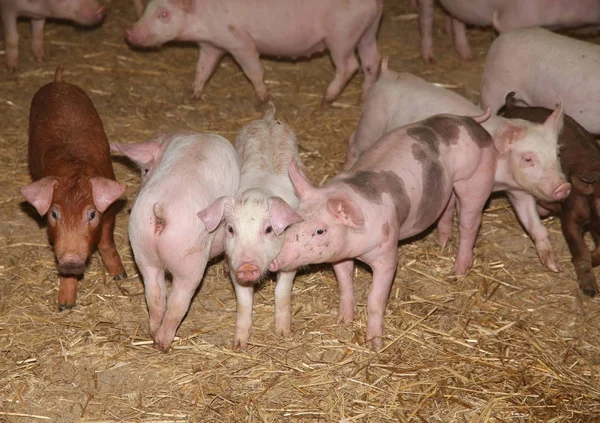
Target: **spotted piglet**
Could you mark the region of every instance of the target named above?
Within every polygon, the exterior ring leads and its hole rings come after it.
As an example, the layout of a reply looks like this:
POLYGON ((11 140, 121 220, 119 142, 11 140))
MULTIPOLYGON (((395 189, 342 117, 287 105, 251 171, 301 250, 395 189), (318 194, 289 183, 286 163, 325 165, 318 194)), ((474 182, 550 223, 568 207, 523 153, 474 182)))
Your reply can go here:
POLYGON ((339 174, 323 187, 316 188, 299 172, 295 162, 291 163, 289 172, 300 203, 297 212, 304 220, 290 226, 286 231, 283 248, 270 269, 290 270, 312 263, 333 263, 340 290, 339 323, 352 321, 356 305, 353 290, 353 258, 357 259, 369 265, 373 272, 373 284, 367 301, 368 315, 366 339, 376 350, 382 346, 385 307, 398 262, 397 242, 421 233, 441 217, 454 191, 460 200, 458 253, 454 266, 454 274, 464 275, 472 264, 474 244, 481 220, 483 208, 493 188, 496 154, 491 136, 478 124, 489 117, 489 113, 476 119, 451 115, 437 115, 416 123, 398 128, 386 134, 360 155, 357 162, 348 170, 339 174))
POLYGON ((83 90, 77 86, 62 81, 62 66, 56 70, 55 81, 40 88, 34 96, 31 102, 28 153, 29 168, 34 182, 21 188, 22 195, 43 216, 47 214, 49 239, 54 248, 60 276, 58 303, 59 311, 73 307, 76 302, 78 280, 84 272, 87 260, 96 245, 111 276, 118 280, 127 276, 115 246, 113 234, 117 209, 113 204, 124 192, 125 186, 116 181, 110 156, 109 144, 100 118, 91 100, 83 90))
MULTIPOLYGON (((221 197, 209 208, 199 214, 209 231, 216 229, 221 220, 225 220, 226 230, 225 249, 237 298, 237 318, 234 348, 246 348, 251 331, 254 285, 265 274, 268 266, 280 251, 283 241, 283 232, 286 227, 301 219, 294 211, 298 203, 287 169, 291 159, 300 163, 295 134, 287 124, 274 119, 275 107, 270 102, 263 119, 250 122, 241 129, 236 140, 236 149, 242 162, 240 185, 236 197, 221 197)), ((291 334, 291 294, 295 271, 282 271, 278 274, 275 292, 275 327, 278 334, 287 335, 291 334)))
MULTIPOLYGON (((592 268, 600 264, 600 148, 594 138, 582 126, 569 116, 565 114, 563 129, 558 139, 561 153, 560 158, 562 170, 572 183, 572 189, 566 200, 560 203, 540 202, 542 214, 546 210, 559 212, 563 234, 567 243, 572 256, 572 260, 580 287, 586 295, 595 296, 598 292, 598 287, 592 268), (590 231, 596 245, 594 251, 590 252, 582 235, 587 226, 590 231)), ((515 92, 507 94, 503 115, 508 118, 516 118, 536 122, 544 122, 553 111, 540 107, 520 107, 516 105, 515 92)))

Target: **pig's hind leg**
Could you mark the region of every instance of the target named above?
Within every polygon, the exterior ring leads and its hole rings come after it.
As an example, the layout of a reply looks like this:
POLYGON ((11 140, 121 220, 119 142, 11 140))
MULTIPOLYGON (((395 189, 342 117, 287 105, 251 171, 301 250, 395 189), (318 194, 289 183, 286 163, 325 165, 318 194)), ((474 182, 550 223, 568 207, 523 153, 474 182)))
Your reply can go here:
POLYGON ((32 43, 31 48, 36 62, 41 63, 45 62, 44 47, 44 33, 45 19, 31 19, 32 43))
POLYGON ((163 320, 166 309, 167 288, 165 282, 165 272, 163 268, 137 263, 142 275, 145 288, 145 295, 149 312, 149 328, 150 334, 154 339, 163 320))
POLYGON ((377 31, 381 20, 382 12, 381 10, 377 17, 358 42, 358 51, 364 76, 361 101, 364 101, 369 90, 369 89, 375 82, 379 73, 380 57, 377 49, 376 38, 377 31))
POLYGON ((214 71, 220 59, 223 55, 225 51, 206 43, 201 43, 199 50, 199 57, 196 70, 196 74, 193 86, 193 99, 199 99, 206 83, 214 71))
POLYGON ((335 74, 327 89, 323 99, 323 105, 332 102, 338 97, 345 86, 360 66, 354 54, 354 44, 349 41, 353 38, 349 34, 341 33, 334 37, 326 39, 325 43, 330 52, 335 68, 335 74))
POLYGON ((6 53, 7 67, 9 71, 15 71, 18 64, 18 49, 19 37, 17 27, 17 16, 6 10, 0 10, 1 15, 3 31, 6 53))
POLYGON ((455 48, 459 54, 463 59, 468 60, 472 59, 472 54, 468 42, 466 35, 466 29, 464 23, 455 18, 451 18, 452 20, 452 33, 454 38, 455 48))
POLYGON ((252 84, 258 97, 261 102, 265 102, 268 98, 267 88, 264 81, 264 71, 260 62, 259 51, 251 36, 244 31, 240 31, 237 27, 229 29, 235 38, 234 46, 228 50, 240 66, 252 84))
POLYGON ((449 201, 437 224, 438 236, 438 241, 440 245, 442 250, 445 248, 447 242, 450 238, 452 234, 453 225, 453 221, 456 203, 456 194, 453 192, 449 201))

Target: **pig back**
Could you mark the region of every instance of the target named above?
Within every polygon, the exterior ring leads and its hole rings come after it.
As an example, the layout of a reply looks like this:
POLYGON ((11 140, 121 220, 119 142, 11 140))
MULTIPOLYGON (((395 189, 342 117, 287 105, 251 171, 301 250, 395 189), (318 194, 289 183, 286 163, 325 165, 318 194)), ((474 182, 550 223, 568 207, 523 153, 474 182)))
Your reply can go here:
MULTIPOLYGON (((560 161, 563 172, 568 176, 577 176, 585 180, 595 180, 595 177, 600 170, 600 148, 592 135, 576 121, 568 115, 564 115, 564 120, 563 129, 559 136, 558 143, 560 150, 560 161)), ((515 118, 537 123, 543 124, 553 111, 549 109, 541 107, 522 107, 511 105, 506 107, 503 116, 511 119, 515 118)))
POLYGON ((42 87, 35 95, 31 103, 28 153, 30 170, 34 180, 47 176, 100 176, 114 180, 115 176, 113 171, 108 140, 103 128, 103 124, 89 96, 80 88, 72 84, 61 82, 53 82, 42 87))

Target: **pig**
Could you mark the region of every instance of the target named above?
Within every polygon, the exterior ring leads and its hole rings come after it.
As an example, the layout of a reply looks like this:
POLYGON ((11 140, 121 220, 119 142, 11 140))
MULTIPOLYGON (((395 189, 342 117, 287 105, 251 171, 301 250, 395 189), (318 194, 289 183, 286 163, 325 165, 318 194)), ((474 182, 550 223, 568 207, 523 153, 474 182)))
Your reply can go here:
MULTIPOLYGON (((301 163, 294 133, 288 125, 275 118, 275 106, 270 102, 263 119, 250 122, 241 129, 236 140, 236 149, 242 163, 240 184, 236 197, 221 197, 210 207, 199 214, 208 231, 214 231, 223 219, 227 230, 225 241, 225 251, 230 268, 235 270, 230 273, 237 296, 237 318, 233 348, 246 349, 251 332, 254 285, 266 272, 269 264, 275 259, 281 248, 283 241, 282 233, 291 224, 301 220, 294 210, 299 203, 287 171, 290 160, 301 163)), ((279 272, 275 292, 275 327, 277 335, 291 335, 291 293, 295 272, 279 272)))
POLYGON ((591 133, 600 135, 600 83, 598 79, 600 72, 600 45, 590 43, 556 34, 541 28, 526 28, 503 33, 492 43, 487 56, 481 86, 481 104, 495 112, 504 104, 506 94, 511 91, 519 92, 519 98, 531 106, 553 108, 558 97, 562 98, 565 112, 591 133))
POLYGON ((345 323, 352 320, 356 305, 353 290, 353 258, 368 264, 373 272, 373 281, 367 304, 368 316, 366 338, 374 349, 379 349, 382 345, 385 306, 396 270, 398 258, 397 243, 422 232, 434 223, 447 210, 454 210, 448 205, 459 199, 461 205, 459 215, 460 237, 458 251, 453 270, 456 275, 464 275, 472 264, 474 244, 481 220, 483 209, 493 187, 496 155, 491 137, 479 123, 490 117, 489 113, 476 119, 451 115, 436 115, 422 121, 392 130, 363 152, 351 168, 337 175, 323 187, 315 188, 299 171, 294 161, 290 164, 289 174, 300 203, 296 212, 304 219, 286 229, 282 250, 269 268, 288 271, 311 263, 332 263, 339 284, 340 298, 338 321, 345 323))
POLYGON ((32 51, 37 62, 44 62, 44 26, 47 18, 53 18, 70 20, 82 25, 89 26, 97 24, 103 19, 106 9, 98 4, 95 0, 0 0, 0 8, 6 53, 7 66, 10 71, 15 71, 18 64, 18 45, 19 37, 17 29, 17 17, 31 17, 32 45, 32 51))
MULTIPOLYGON (((571 181, 573 187, 569 196, 562 203, 542 203, 543 209, 559 212, 563 234, 570 250, 578 282, 583 293, 593 297, 598 293, 598 286, 592 268, 600 263, 600 148, 594 138, 585 129, 569 116, 565 114, 563 130, 559 137, 561 167, 565 174, 571 181), (590 253, 583 236, 584 230, 587 225, 591 232, 596 246, 595 250, 590 253)), ((517 118, 535 122, 544 122, 553 111, 540 107, 519 107, 516 103, 515 92, 507 94, 503 116, 510 118, 517 118)))
POLYGON ((134 5, 138 19, 143 15, 144 10, 144 6, 142 0, 133 0, 134 4, 134 5))
POLYGON ((147 304, 149 311, 149 327, 155 348, 161 351, 168 351, 178 328, 202 279, 208 260, 223 253, 224 233, 223 226, 209 233, 196 213, 208 207, 219 197, 234 195, 239 183, 240 164, 236 153, 230 142, 219 135, 195 133, 163 134, 148 142, 128 145, 114 145, 145 170, 152 163, 150 172, 146 175, 138 196, 132 208, 129 223, 129 236, 135 260, 143 279, 147 304), (173 279, 168 299, 164 273, 168 270, 173 279))
POLYGON ((111 160, 108 140, 101 119, 88 95, 78 86, 62 81, 63 67, 59 66, 56 71, 54 81, 40 88, 33 97, 30 110, 28 157, 29 169, 34 182, 21 188, 22 195, 37 211, 41 216, 47 215, 47 228, 49 239, 55 253, 60 280, 58 299, 58 311, 75 307, 78 280, 85 270, 86 261, 96 245, 109 274, 117 281, 127 277, 115 245, 113 234, 117 209, 114 203, 125 191, 126 186, 116 181, 111 160))
MULTIPOLYGON (((476 2, 469 0, 438 0, 449 15, 447 25, 447 32, 453 35, 456 50, 462 58, 471 60, 472 56, 466 35, 465 24, 481 26, 493 25, 500 32, 526 27, 539 26, 555 28, 574 27, 600 24, 600 0, 528 0, 484 0, 476 2)), ((421 41, 421 56, 425 62, 431 62, 433 58, 433 47, 432 34, 434 10, 434 0, 419 0, 419 18, 421 41)))
MULTIPOLYGON (((566 198, 570 188, 560 167, 557 140, 562 124, 562 108, 560 107, 543 124, 494 116, 481 124, 493 137, 498 156, 494 187, 494 191, 505 191, 527 233, 533 238, 539 258, 550 271, 559 272, 562 268, 551 244, 549 234, 538 214, 535 200, 558 201, 566 198)), ((369 92, 356 130, 350 136, 345 169, 349 169, 360 154, 372 145, 384 134, 400 126, 426 118, 432 114, 447 113, 467 115, 482 113, 481 109, 460 95, 429 83, 414 75, 407 73, 396 73, 388 68, 388 58, 383 59, 379 78, 369 92)), ((452 232, 452 213, 447 213, 449 220, 441 220, 438 224, 438 236, 441 246, 445 245, 452 232)))
POLYGON ((193 97, 199 98, 207 81, 224 53, 230 52, 252 84, 259 99, 266 102, 268 95, 259 58, 260 54, 295 59, 299 57, 308 56, 328 49, 336 69, 335 75, 328 87, 323 98, 325 103, 335 100, 359 66, 353 51, 358 48, 364 74, 363 95, 377 78, 379 59, 376 43, 376 35, 383 11, 383 0, 307 0, 300 2, 293 0, 264 0, 259 4, 245 0, 152 0, 148 5, 143 16, 126 34, 128 41, 136 46, 157 46, 172 40, 197 42, 201 48, 193 88, 193 97))

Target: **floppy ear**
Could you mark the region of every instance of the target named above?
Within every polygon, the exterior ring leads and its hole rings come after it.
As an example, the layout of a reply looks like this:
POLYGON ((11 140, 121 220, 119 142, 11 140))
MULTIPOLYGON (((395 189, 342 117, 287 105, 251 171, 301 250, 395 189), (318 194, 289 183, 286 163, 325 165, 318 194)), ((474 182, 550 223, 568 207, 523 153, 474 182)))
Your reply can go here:
POLYGON ((110 149, 114 152, 119 152, 125 155, 137 164, 140 165, 156 160, 160 154, 161 146, 161 142, 151 141, 150 142, 134 143, 130 144, 116 143, 110 143, 110 149))
POLYGON ((89 180, 92 187, 92 193, 94 204, 98 210, 102 213, 123 194, 126 188, 125 185, 113 180, 101 177, 94 177, 89 180))
POLYGON ((520 139, 524 137, 525 133, 525 129, 517 125, 509 120, 505 120, 502 126, 498 132, 494 136, 494 143, 499 153, 502 154, 506 152, 510 149, 510 145, 520 139))
POLYGON ((208 232, 213 232, 219 225, 223 217, 225 207, 232 207, 234 201, 233 197, 225 196, 216 199, 213 204, 201 211, 196 214, 203 222, 208 232))
POLYGON ((559 105, 554 111, 546 120, 543 125, 554 133, 558 137, 562 131, 564 118, 564 112, 562 99, 559 98, 559 105))
POLYGON ((271 224, 276 235, 280 235, 288 226, 302 220, 301 216, 296 213, 284 200, 279 197, 269 197, 271 224))
POLYGON ((364 224, 364 215, 360 209, 353 201, 347 193, 343 193, 339 195, 331 198, 327 202, 329 212, 334 216, 342 220, 344 224, 356 228, 362 227, 364 224))
POLYGON ((289 176, 294 187, 295 192, 297 197, 300 199, 309 191, 313 188, 312 184, 302 175, 294 158, 290 162, 288 170, 289 176))
POLYGON ((53 177, 45 177, 21 188, 20 191, 23 196, 30 204, 34 206, 40 215, 44 216, 48 211, 52 202, 53 193, 54 189, 58 183, 57 179, 53 177))

